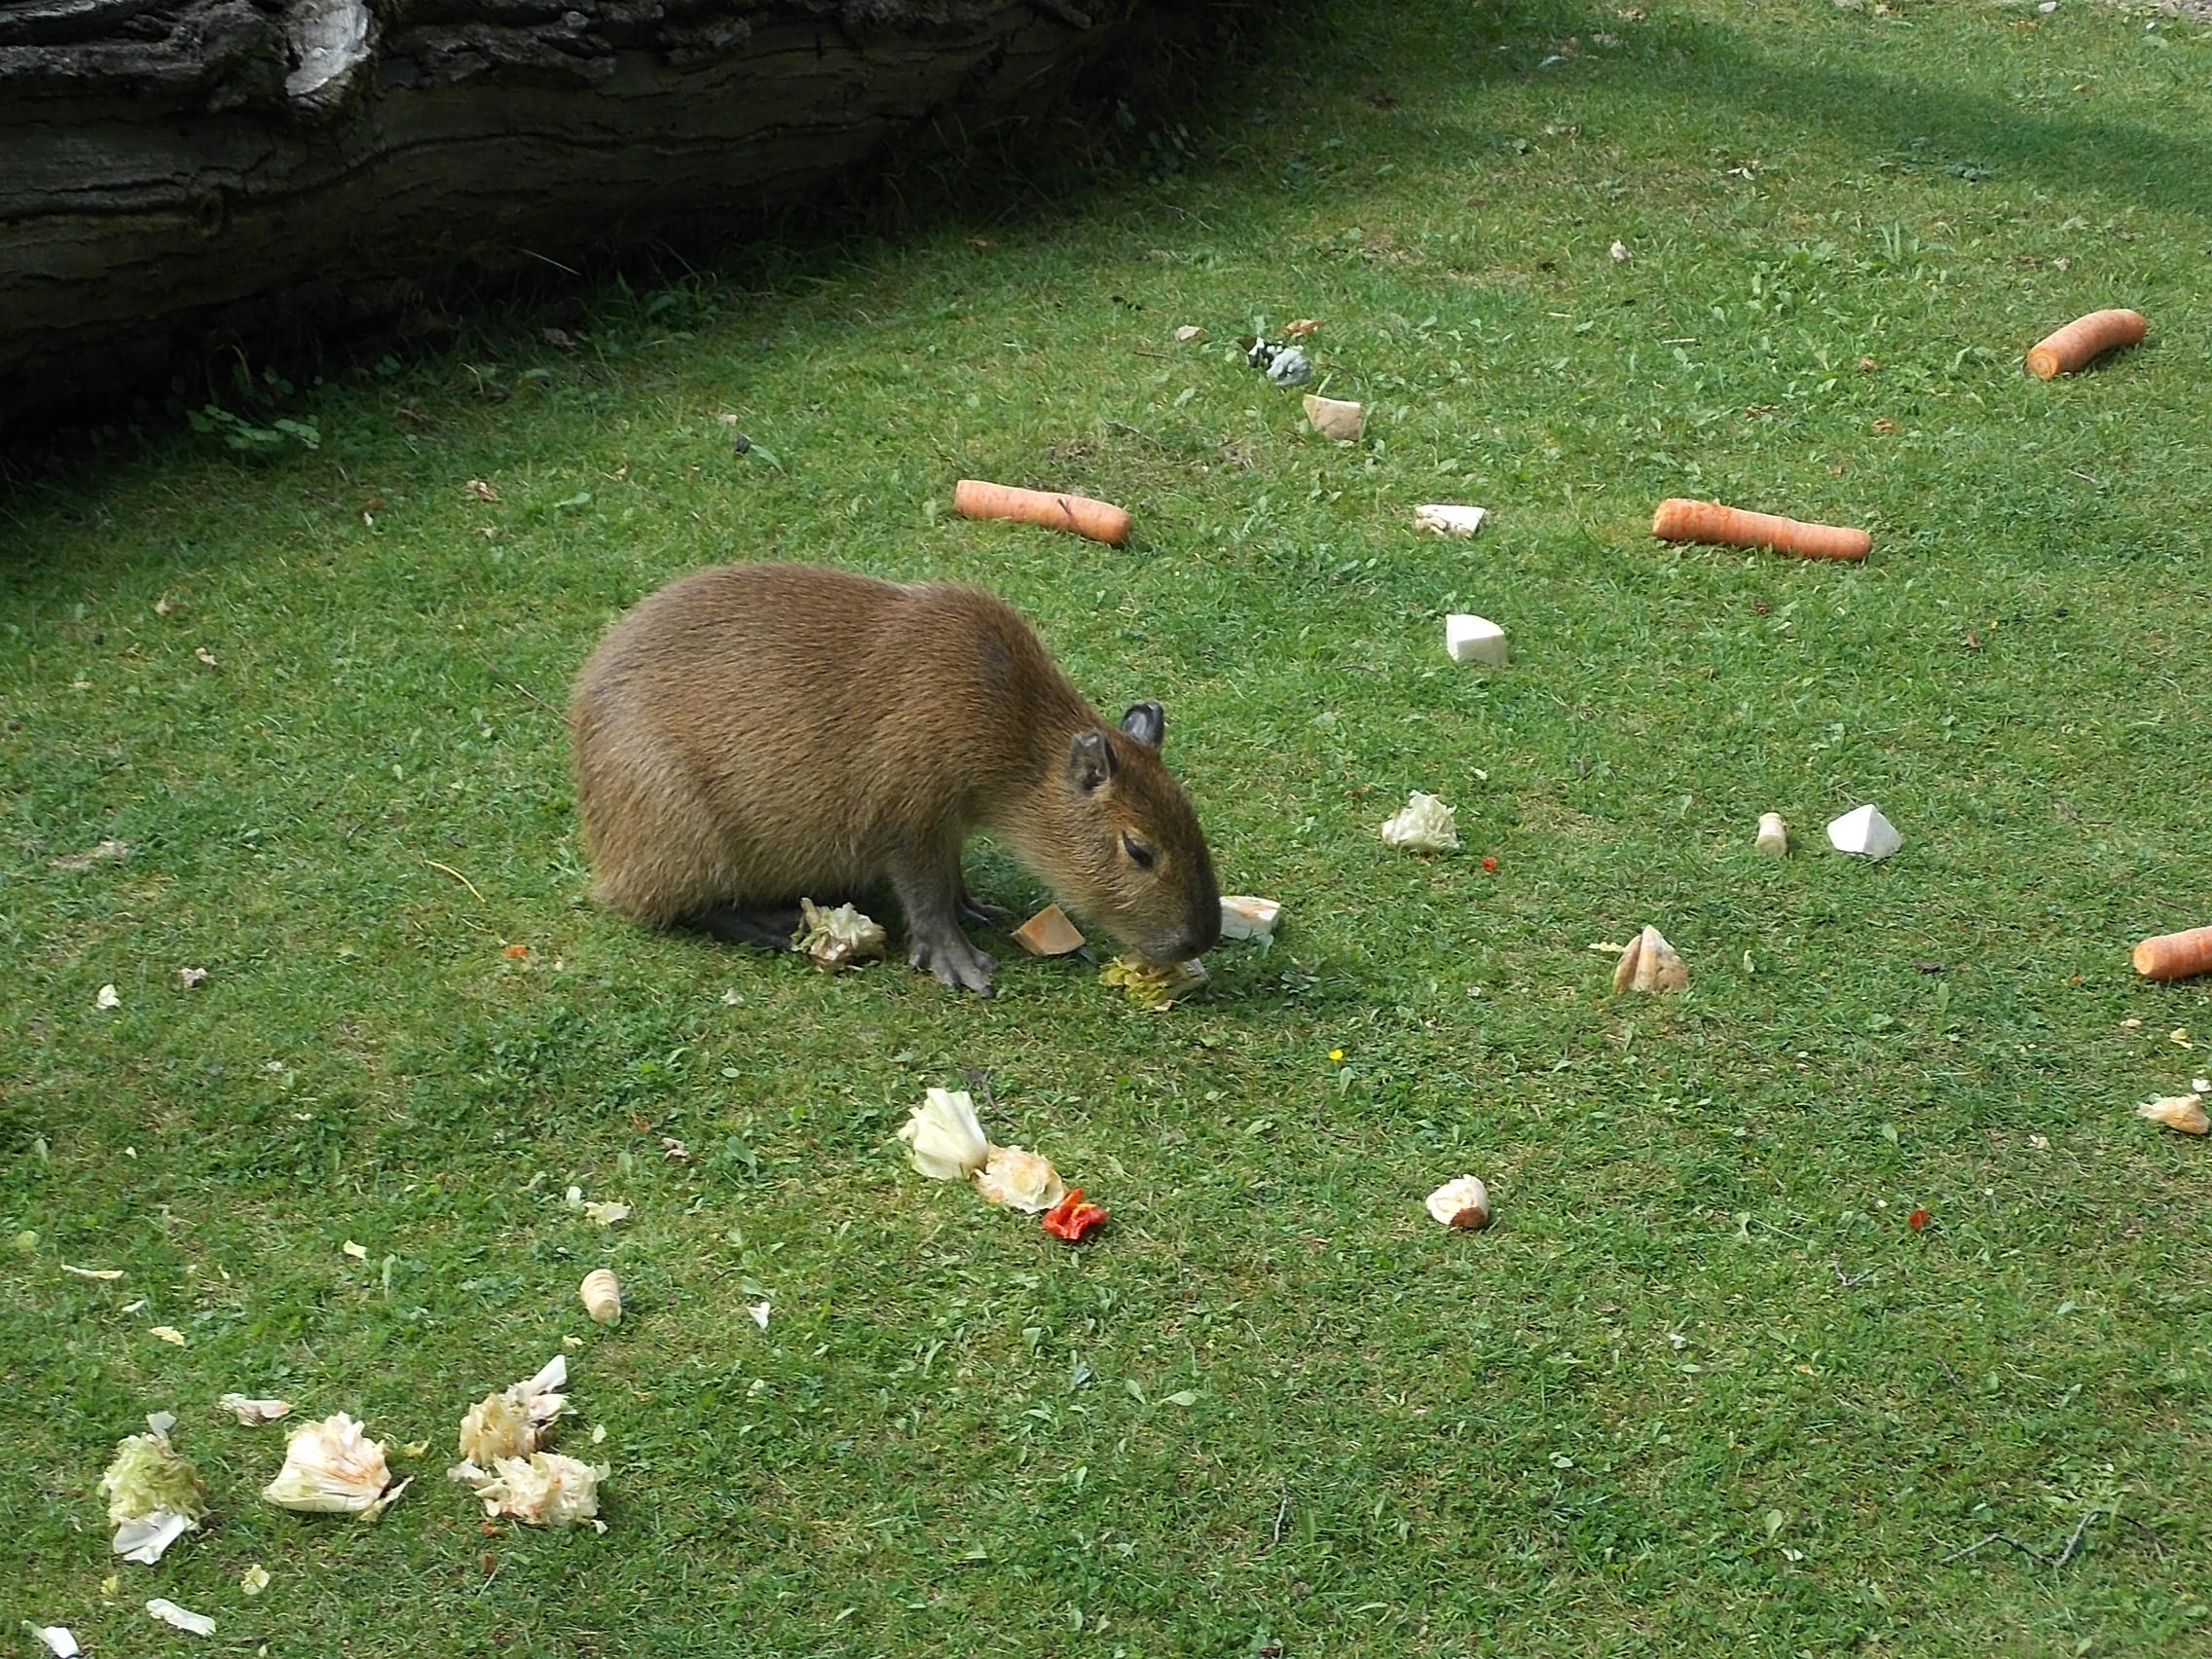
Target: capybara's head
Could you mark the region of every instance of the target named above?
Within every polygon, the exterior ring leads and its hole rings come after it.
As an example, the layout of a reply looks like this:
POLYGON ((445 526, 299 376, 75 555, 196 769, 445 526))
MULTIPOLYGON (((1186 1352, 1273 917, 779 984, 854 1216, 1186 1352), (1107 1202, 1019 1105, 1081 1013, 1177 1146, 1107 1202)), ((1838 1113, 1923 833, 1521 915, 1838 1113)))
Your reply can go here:
POLYGON ((1210 949, 1220 937, 1220 898, 1210 855, 1195 812, 1185 793, 1159 757, 1165 720, 1160 704, 1148 701, 1130 706, 1117 729, 1095 727, 1077 733, 1067 754, 1046 843, 1034 852, 1060 898, 1080 915, 1112 933, 1134 953, 1159 961, 1185 961, 1210 949))

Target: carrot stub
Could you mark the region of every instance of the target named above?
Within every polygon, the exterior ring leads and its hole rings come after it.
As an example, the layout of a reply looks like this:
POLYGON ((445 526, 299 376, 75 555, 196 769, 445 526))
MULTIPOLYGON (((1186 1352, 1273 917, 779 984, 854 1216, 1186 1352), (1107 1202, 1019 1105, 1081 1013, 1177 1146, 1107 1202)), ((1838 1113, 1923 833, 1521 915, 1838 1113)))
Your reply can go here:
POLYGON ((2146 337, 2147 321, 2139 313, 2121 308, 2090 313, 2062 327, 2033 347, 2027 354, 2026 365, 2033 374, 2046 380, 2078 370, 2102 353, 2140 343, 2146 337))
POLYGON ((1868 534, 1858 529, 1810 523, 1776 515, 1729 507, 1716 502, 1671 498, 1662 501, 1653 518, 1652 533, 1659 539, 1763 548, 1810 559, 1863 561, 1871 547, 1868 534))
POLYGON ((1002 519, 1067 531, 1103 542, 1119 546, 1128 535, 1131 515, 1120 507, 1087 497, 1031 490, 965 478, 957 484, 953 501, 958 512, 971 519, 1002 519))
POLYGON ((2137 973, 2149 978, 2166 980, 2212 973, 2212 925, 2144 940, 2132 951, 2132 964, 2137 973))

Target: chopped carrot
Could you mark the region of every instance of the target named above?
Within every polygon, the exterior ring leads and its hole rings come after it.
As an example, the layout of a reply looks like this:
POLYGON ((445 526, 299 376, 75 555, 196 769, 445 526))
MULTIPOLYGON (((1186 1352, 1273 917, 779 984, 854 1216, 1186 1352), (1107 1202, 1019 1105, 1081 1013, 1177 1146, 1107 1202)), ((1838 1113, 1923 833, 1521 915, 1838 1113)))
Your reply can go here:
POLYGON ((1117 546, 1128 536, 1131 516, 1120 507, 1086 497, 1044 492, 964 478, 955 486, 954 503, 957 510, 971 519, 1001 519, 1063 530, 1117 546))
POLYGON ((1863 561, 1870 547, 1870 537, 1862 530, 1803 522, 1776 515, 1734 508, 1717 503, 1671 498, 1661 502, 1653 518, 1652 535, 1660 539, 1764 548, 1811 559, 1863 561))
POLYGON ((2147 336, 2147 321, 2139 313, 2120 308, 2090 313, 2057 330, 2029 350, 2025 364, 2034 375, 2046 380, 2078 370, 2106 351, 2138 344, 2147 336))
POLYGON ((1070 1242, 1080 1241, 1087 1234, 1104 1223, 1109 1213, 1098 1204, 1086 1202, 1081 1187, 1069 1190, 1061 1200, 1042 1216, 1042 1227, 1051 1235, 1070 1242))
POLYGON ((2193 977, 2212 972, 2212 925, 2144 940, 2132 951, 2132 963, 2135 971, 2146 977, 2163 980, 2193 977))

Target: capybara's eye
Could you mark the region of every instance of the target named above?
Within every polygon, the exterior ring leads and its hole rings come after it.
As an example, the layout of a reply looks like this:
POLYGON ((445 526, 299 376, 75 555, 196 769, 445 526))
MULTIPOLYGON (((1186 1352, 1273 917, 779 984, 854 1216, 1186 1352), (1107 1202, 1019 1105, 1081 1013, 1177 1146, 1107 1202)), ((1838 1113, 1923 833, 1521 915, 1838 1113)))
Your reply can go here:
POLYGON ((1122 845, 1128 858, 1141 868, 1151 868, 1156 861, 1153 850, 1141 844, 1128 834, 1124 832, 1122 838, 1122 845))

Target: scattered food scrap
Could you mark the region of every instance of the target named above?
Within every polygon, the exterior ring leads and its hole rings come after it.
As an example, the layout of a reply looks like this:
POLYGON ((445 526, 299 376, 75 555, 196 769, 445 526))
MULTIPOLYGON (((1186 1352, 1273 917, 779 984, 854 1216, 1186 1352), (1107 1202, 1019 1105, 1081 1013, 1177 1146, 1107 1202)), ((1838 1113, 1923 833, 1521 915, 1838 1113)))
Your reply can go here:
POLYGON ((487 1396, 465 1414, 460 1426, 459 1447, 462 1461, 448 1471, 450 1478, 474 1484, 490 1479, 489 1471, 500 1458, 526 1457, 538 1450, 547 1428, 567 1408, 567 1399, 560 1391, 567 1383, 566 1356, 557 1355, 531 1378, 487 1396))
POLYGON ((2094 312, 2074 320, 2038 343, 2027 354, 2026 367, 2039 378, 2046 380, 2078 370, 2107 351, 2139 344, 2147 334, 2147 321, 2139 313, 2121 308, 2094 312))
POLYGON ((217 1401, 220 1407, 231 1414, 240 1425, 255 1426, 288 1416, 294 1408, 290 1402, 276 1398, 255 1399, 237 1393, 226 1393, 217 1401))
POLYGON ((1826 831, 1831 844, 1838 851, 1878 861, 1886 860, 1903 846, 1903 837, 1874 805, 1866 803, 1828 823, 1826 831))
POLYGON ((102 1012, 116 1010, 120 1005, 120 997, 116 986, 112 983, 103 983, 95 993, 94 1009, 102 1012))
POLYGON ((579 1287, 581 1300, 590 1317, 599 1324, 611 1326, 619 1322, 622 1315, 622 1301, 619 1283, 610 1269, 601 1268, 586 1274, 579 1287))
POLYGON ((78 1659, 81 1649, 71 1631, 64 1626, 39 1627, 33 1626, 37 1638, 56 1659, 78 1659))
POLYGON ((1498 625, 1485 618, 1469 614, 1451 614, 1446 617, 1445 637, 1448 655, 1455 663, 1475 663, 1487 667, 1503 668, 1509 660, 1509 645, 1505 631, 1498 625))
POLYGON ((1309 393, 1304 397, 1303 406, 1309 424, 1322 437, 1339 442, 1355 442, 1360 435, 1363 424, 1363 407, 1359 402, 1332 399, 1309 393))
POLYGON ((361 1423, 343 1412, 296 1429, 288 1442, 284 1465, 261 1495, 275 1505, 304 1512, 351 1514, 373 1519, 399 1497, 409 1481, 391 1487, 384 1445, 367 1437, 361 1423))
POLYGON ((1200 325, 1181 325, 1174 330, 1174 338, 1179 343, 1186 343, 1198 338, 1204 333, 1200 325))
POLYGON ((567 1190, 564 1200, 567 1207, 583 1213, 586 1219, 603 1226, 612 1227, 627 1219, 632 1213, 631 1205, 618 1201, 592 1201, 584 1199, 582 1187, 571 1184, 567 1190))
POLYGON ((1198 993, 1210 982, 1210 975, 1200 960, 1162 963, 1124 955, 1107 963, 1099 976, 1104 983, 1122 988, 1129 999, 1152 1012, 1163 1012, 1198 993))
POLYGON ((1236 895, 1222 897, 1221 937, 1226 940, 1257 940, 1272 939, 1281 908, 1279 902, 1253 896, 1236 895))
POLYGON ((1778 857, 1786 856, 1789 849, 1788 823, 1780 813, 1768 812, 1760 817, 1753 844, 1756 851, 1767 856, 1778 857))
POLYGON ((1488 517, 1488 509, 1480 506, 1443 503, 1418 505, 1415 510, 1415 527, 1437 534, 1457 536, 1473 536, 1488 517))
POLYGON ((2212 925, 2145 939, 2134 947, 2131 960, 2135 972, 2149 978, 2166 980, 2212 973, 2212 925))
POLYGON ((1321 320, 1312 318, 1300 318, 1292 321, 1284 326, 1283 332, 1285 340, 1295 342, 1309 338, 1324 326, 1321 320))
POLYGON ((197 967, 187 966, 178 969, 178 979, 180 988, 188 990, 197 988, 205 983, 209 976, 207 970, 197 967))
POLYGON ((474 1490, 487 1517, 508 1516, 533 1525, 561 1527, 588 1521, 603 1534, 607 1525, 597 1519, 599 1484, 611 1474, 608 1465, 592 1465, 567 1456, 537 1452, 525 1456, 498 1457, 493 1472, 474 1490))
POLYGON ((122 1439, 99 1484, 108 1500, 108 1517, 115 1530, 111 1550, 128 1561, 152 1565, 183 1532, 197 1529, 206 1510, 204 1487, 192 1463, 174 1451, 166 1435, 176 1420, 171 1413, 149 1415, 147 1433, 122 1439))
POLYGON ((993 1146, 984 1168, 975 1176, 977 1190, 990 1203, 1034 1214, 1049 1210, 1063 1198, 1066 1188, 1049 1161, 1018 1147, 993 1146))
POLYGON ((1614 971, 1612 987, 1616 994, 1627 991, 1649 993, 1685 989, 1688 983, 1688 971, 1681 957, 1655 927, 1647 925, 1624 949, 1614 971))
POLYGON ((1086 1201, 1082 1188, 1068 1190, 1062 1198, 1042 1216, 1042 1225, 1047 1234, 1069 1242, 1077 1242, 1107 1221, 1108 1213, 1102 1206, 1086 1201))
POLYGON ((1085 937, 1067 917, 1057 904, 1049 904, 1012 932, 1015 941, 1032 954, 1043 956, 1063 955, 1078 949, 1086 942, 1085 937))
POLYGON ((981 1171, 988 1162, 991 1148, 980 1126, 968 1092, 930 1088, 898 1135, 908 1144, 913 1166, 926 1177, 939 1180, 964 1179, 981 1171))
POLYGON ((192 1634, 203 1637, 212 1636, 216 1623, 211 1617, 187 1610, 166 1598, 154 1598, 145 1603, 145 1610, 156 1619, 192 1634))
POLYGON ((849 903, 830 908, 818 907, 810 899, 801 898, 802 923, 792 943, 794 949, 808 954, 818 965, 829 971, 858 967, 864 962, 882 957, 888 940, 883 927, 849 903))
POLYGON ((1436 1221, 1445 1226, 1469 1231, 1479 1230, 1487 1226, 1492 1216, 1486 1185, 1477 1177, 1465 1175, 1449 1182, 1430 1194, 1425 1200, 1427 1210, 1436 1221))
POLYGON ((1043 492, 965 478, 956 483, 954 508, 969 519, 997 519, 1062 530, 1112 545, 1122 545, 1129 534, 1131 519, 1125 510, 1106 502, 1080 496, 1043 492))
POLYGON ((240 1581, 241 1591, 248 1596, 257 1596, 263 1593, 272 1581, 272 1576, 260 1563, 250 1564, 241 1573, 240 1581))
POLYGON ((1413 792, 1407 806, 1382 826, 1381 833, 1383 844, 1424 852, 1455 851, 1460 844, 1455 829, 1456 810, 1437 797, 1420 792, 1413 792))
MULTIPOLYGON (((765 1331, 768 1327, 772 1311, 772 1303, 766 1299, 748 1306, 749 1314, 760 1329, 765 1331)), ((595 1442, 599 1434, 595 1429, 595 1442)))
POLYGON ((2193 1092, 2185 1095, 2163 1097, 2140 1104, 2136 1109, 2139 1116, 2186 1134, 2201 1136, 2212 1130, 2212 1119, 2208 1119, 2201 1094, 2193 1092))
POLYGON ((1761 548, 1810 559, 1862 562, 1870 550, 1870 536, 1862 530, 1813 523, 1699 500, 1669 498, 1658 504, 1650 534, 1663 540, 1761 548))

